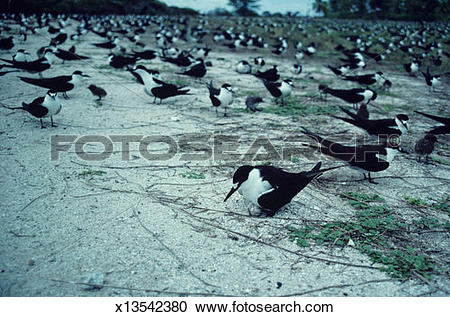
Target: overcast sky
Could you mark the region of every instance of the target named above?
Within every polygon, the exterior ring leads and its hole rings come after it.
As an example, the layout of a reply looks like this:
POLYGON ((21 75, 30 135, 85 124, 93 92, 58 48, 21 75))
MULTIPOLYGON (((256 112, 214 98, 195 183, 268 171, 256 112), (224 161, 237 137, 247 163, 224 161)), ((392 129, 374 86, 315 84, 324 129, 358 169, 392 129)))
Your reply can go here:
MULTIPOLYGON (((298 11, 303 14, 313 13, 312 6, 313 0, 259 0, 260 7, 258 11, 260 14, 264 11, 286 13, 284 12, 291 11, 293 12, 298 11)), ((161 0, 171 6, 186 7, 190 7, 203 13, 214 9, 218 7, 227 9, 231 11, 232 7, 227 6, 228 0, 161 0)))

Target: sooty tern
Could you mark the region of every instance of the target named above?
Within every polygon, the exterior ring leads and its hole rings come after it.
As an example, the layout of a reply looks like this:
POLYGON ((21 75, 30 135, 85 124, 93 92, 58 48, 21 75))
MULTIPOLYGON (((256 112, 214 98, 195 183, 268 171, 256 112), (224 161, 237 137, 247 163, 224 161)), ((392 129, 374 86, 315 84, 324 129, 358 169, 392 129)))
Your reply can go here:
POLYGON ((223 84, 220 89, 214 87, 213 84, 212 79, 211 82, 206 84, 209 91, 209 97, 213 106, 214 106, 216 111, 216 115, 218 116, 218 112, 217 109, 220 105, 224 107, 224 116, 227 116, 227 106, 231 104, 233 101, 233 93, 234 93, 231 87, 231 85, 227 84, 223 84))
POLYGON ((73 71, 72 75, 66 76, 61 76, 49 78, 43 78, 39 79, 24 77, 19 76, 20 80, 33 85, 52 90, 58 92, 62 92, 65 98, 67 98, 67 92, 73 89, 81 83, 83 77, 90 77, 89 75, 85 75, 82 71, 73 71))
POLYGON ((365 172, 368 172, 368 181, 375 184, 371 177, 370 172, 379 172, 387 169, 399 150, 399 138, 392 138, 383 144, 371 145, 346 146, 336 142, 329 141, 314 133, 302 127, 304 133, 320 144, 320 146, 307 145, 310 147, 319 151, 323 154, 334 157, 347 163, 354 169, 358 169, 363 171, 364 178, 366 178, 365 172), (379 157, 380 155, 386 156, 386 160, 379 157))
POLYGON ((254 216, 258 216, 263 213, 268 216, 272 216, 282 207, 287 204, 314 179, 318 177, 327 171, 341 167, 341 166, 324 169, 320 169, 321 161, 314 166, 313 170, 296 173, 287 172, 279 168, 272 166, 253 166, 245 165, 238 168, 233 176, 233 186, 225 198, 224 203, 236 190, 250 203, 249 210, 250 215, 254 216))
POLYGON ((450 118, 442 117, 424 113, 419 111, 415 111, 415 112, 433 120, 441 123, 445 125, 441 126, 433 127, 434 128, 426 133, 428 133, 437 135, 438 134, 450 134, 450 118))
POLYGON ((358 104, 368 104, 371 100, 375 100, 377 96, 376 92, 370 89, 357 88, 345 90, 343 89, 333 89, 321 84, 319 87, 319 91, 323 94, 330 94, 351 104, 353 104, 354 108, 358 108, 358 104))
POLYGON ((399 114, 393 119, 386 119, 370 120, 353 113, 342 107, 338 107, 352 118, 346 118, 338 116, 332 115, 332 117, 342 120, 346 122, 354 125, 367 131, 370 135, 374 135, 383 138, 388 138, 392 136, 399 136, 408 132, 409 128, 409 119, 407 115, 403 114, 399 114))
POLYGON ((57 114, 61 111, 62 106, 57 96, 57 92, 53 90, 49 90, 45 96, 34 99, 31 103, 27 103, 23 102, 21 107, 6 107, 12 109, 17 109, 24 110, 28 112, 33 116, 40 119, 41 128, 46 128, 43 124, 42 118, 50 117, 51 121, 51 126, 56 127, 53 120, 53 116, 57 114))

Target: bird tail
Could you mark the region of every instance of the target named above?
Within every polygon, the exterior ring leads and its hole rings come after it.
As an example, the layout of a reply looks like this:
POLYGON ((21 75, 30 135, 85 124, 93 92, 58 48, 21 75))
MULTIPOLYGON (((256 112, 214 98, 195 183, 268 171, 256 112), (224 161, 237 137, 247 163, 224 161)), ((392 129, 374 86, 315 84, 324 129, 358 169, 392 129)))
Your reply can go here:
POLYGON ((175 94, 180 95, 191 95, 187 92, 191 91, 188 89, 184 89, 186 90, 177 90, 177 93, 175 94))
POLYGON ((321 142, 325 139, 307 129, 303 127, 301 127, 303 133, 314 139, 319 143, 323 143, 321 142))
POLYGON ((332 170, 343 167, 345 165, 337 166, 333 167, 324 169, 320 169, 322 162, 318 162, 311 170, 306 172, 302 172, 302 176, 305 176, 309 178, 314 179, 322 175, 324 172, 332 170))
POLYGON ((358 115, 351 112, 341 106, 338 107, 344 112, 351 117, 356 120, 360 118, 359 117, 358 115))
POLYGON ((346 122, 354 125, 359 125, 356 123, 358 122, 352 119, 342 117, 333 115, 331 115, 331 117, 335 117, 334 118, 342 120, 346 122))

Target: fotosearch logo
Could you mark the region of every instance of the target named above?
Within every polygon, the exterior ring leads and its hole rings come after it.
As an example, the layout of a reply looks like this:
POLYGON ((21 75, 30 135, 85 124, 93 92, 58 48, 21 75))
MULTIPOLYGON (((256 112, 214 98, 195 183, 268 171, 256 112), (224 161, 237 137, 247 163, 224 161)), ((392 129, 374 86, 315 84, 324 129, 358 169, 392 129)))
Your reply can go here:
MULTIPOLYGON (((245 138, 241 135, 209 134, 186 134, 176 137, 164 135, 51 135, 51 161, 58 161, 63 153, 74 152, 79 159, 86 161, 103 161, 109 159, 114 153, 121 153, 121 159, 128 162, 131 158, 131 153, 136 153, 133 157, 137 156, 150 161, 165 161, 177 158, 181 161, 206 161, 211 159, 218 161, 248 162, 253 161, 291 161, 295 158, 306 157, 310 160, 319 158, 320 150, 323 150, 323 145, 303 135, 289 135, 275 143, 266 136, 259 136, 252 138, 245 138)), ((352 147, 356 147, 356 138, 351 138, 347 135, 334 135, 333 139, 342 144, 352 147)), ((354 152, 354 158, 358 161, 364 161, 366 156, 370 153, 378 153, 379 149, 362 154, 354 152)), ((339 154, 340 147, 332 147, 326 153, 339 154)), ((381 141, 398 144, 399 138, 391 138, 381 141)), ((373 141, 363 140, 362 144, 367 141, 373 145, 373 141)), ((361 144, 361 137, 357 143, 361 144)), ((348 156, 348 150, 344 153, 348 156)))

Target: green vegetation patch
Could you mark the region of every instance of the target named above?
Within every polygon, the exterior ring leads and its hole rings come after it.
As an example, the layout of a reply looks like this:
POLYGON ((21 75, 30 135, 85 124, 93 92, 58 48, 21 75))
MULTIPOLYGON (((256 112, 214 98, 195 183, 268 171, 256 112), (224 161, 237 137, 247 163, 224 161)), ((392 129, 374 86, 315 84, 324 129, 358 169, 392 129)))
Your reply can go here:
MULTIPOLYGON (((307 247, 313 244, 319 245, 344 247, 351 246, 365 254, 375 263, 381 265, 379 269, 395 278, 404 279, 419 275, 427 279, 440 273, 433 260, 419 247, 417 243, 413 244, 413 240, 408 238, 408 234, 433 229, 438 229, 446 231, 450 231, 450 225, 448 221, 444 223, 433 217, 423 217, 408 223, 400 220, 396 217, 393 209, 385 204, 385 199, 376 194, 351 192, 344 192, 339 195, 355 209, 354 218, 348 221, 319 222, 301 227, 295 227, 291 225, 285 226, 289 232, 289 239, 296 242, 299 247, 307 247)), ((445 210, 448 206, 448 198, 432 204, 420 199, 409 197, 405 197, 406 202, 415 206, 439 206, 445 210)))
POLYGON ((194 179, 205 179, 205 175, 202 173, 188 172, 184 172, 180 174, 183 178, 194 179))

